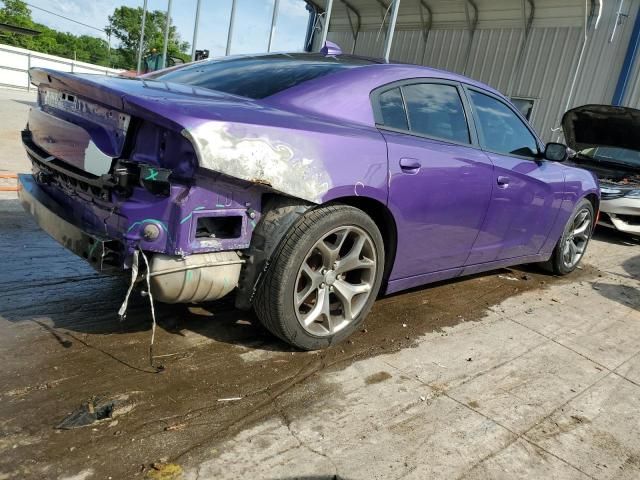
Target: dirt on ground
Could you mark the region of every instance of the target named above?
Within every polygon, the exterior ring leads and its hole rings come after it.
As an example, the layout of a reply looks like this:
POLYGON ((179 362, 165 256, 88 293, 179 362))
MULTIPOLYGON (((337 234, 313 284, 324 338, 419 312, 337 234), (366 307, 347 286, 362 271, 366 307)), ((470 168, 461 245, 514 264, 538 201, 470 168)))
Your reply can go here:
MULTIPOLYGON (((97 478, 126 478, 152 476, 160 464, 184 463, 212 453, 223 439, 268 416, 281 414, 283 405, 301 410, 318 395, 332 395, 312 378, 322 370, 343 368, 356 360, 411 347, 422 334, 435 331, 447 336, 446 327, 465 322, 481 321, 487 309, 516 294, 560 282, 576 282, 599 275, 596 269, 586 266, 568 279, 555 278, 534 267, 506 270, 440 283, 378 300, 360 331, 344 344, 319 352, 296 352, 261 329, 252 313, 235 311, 232 299, 203 305, 156 305, 159 328, 156 333, 154 366, 149 364, 150 316, 148 299, 135 293, 126 319, 121 322, 116 315, 125 294, 127 279, 105 277, 91 270, 83 261, 64 250, 37 228, 15 201, 1 201, 0 206, 0 251, 3 261, 0 283, 0 408, 0 478, 57 478, 91 466, 97 478), (83 427, 64 429, 62 422, 79 408, 100 419, 83 427)), ((365 381, 375 383, 386 379, 373 376, 365 381)))

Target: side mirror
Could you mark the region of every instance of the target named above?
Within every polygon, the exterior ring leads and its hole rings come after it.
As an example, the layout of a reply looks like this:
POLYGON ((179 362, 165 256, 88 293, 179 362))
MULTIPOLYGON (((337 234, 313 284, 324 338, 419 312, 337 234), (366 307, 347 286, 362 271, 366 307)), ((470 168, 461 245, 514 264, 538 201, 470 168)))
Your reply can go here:
POLYGON ((559 143, 548 143, 545 148, 544 157, 545 158, 551 161, 560 162, 564 162, 568 157, 568 148, 566 145, 559 143))

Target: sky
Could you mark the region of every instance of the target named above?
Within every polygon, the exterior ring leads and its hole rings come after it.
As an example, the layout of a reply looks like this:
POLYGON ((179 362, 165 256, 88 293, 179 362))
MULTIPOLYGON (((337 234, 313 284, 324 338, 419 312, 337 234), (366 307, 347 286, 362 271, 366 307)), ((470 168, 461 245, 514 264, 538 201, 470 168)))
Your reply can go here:
MULTIPOLYGON (((33 20, 58 30, 65 31, 78 35, 83 34, 106 37, 98 31, 46 13, 33 7, 41 7, 89 25, 103 29, 108 23, 108 16, 120 5, 135 7, 143 5, 143 0, 58 0, 54 3, 46 0, 26 0, 31 7, 33 20)), ((231 46, 231 54, 255 53, 266 52, 274 0, 236 0, 236 18, 231 46)), ((201 0, 200 22, 196 44, 197 49, 209 49, 211 56, 225 55, 225 51, 232 0, 201 0)), ((304 0, 280 0, 279 11, 272 51, 301 51, 303 47, 308 17, 304 0)), ((172 21, 176 26, 182 40, 192 43, 196 5, 196 0, 172 0, 172 21)), ((167 10, 167 0, 148 0, 148 10, 167 10)))

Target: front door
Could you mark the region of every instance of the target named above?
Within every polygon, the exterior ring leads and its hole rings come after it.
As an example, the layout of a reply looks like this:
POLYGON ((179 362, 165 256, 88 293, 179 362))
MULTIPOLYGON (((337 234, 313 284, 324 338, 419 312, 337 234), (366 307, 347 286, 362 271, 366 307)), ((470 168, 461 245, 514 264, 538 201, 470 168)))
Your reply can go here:
POLYGON ((538 254, 547 238, 557 216, 563 198, 564 174, 561 165, 541 159, 539 152, 539 143, 535 136, 513 109, 500 99, 483 92, 468 87, 467 92, 473 111, 481 145, 494 165, 494 188, 487 216, 467 264, 470 265, 538 254))
POLYGON ((389 207, 396 219, 398 236, 395 265, 391 275, 391 280, 462 267, 466 260, 482 226, 491 196, 493 173, 493 167, 489 159, 476 145, 476 137, 467 122, 461 88, 457 83, 417 81, 396 86, 378 94, 377 121, 388 146, 389 172, 389 207))

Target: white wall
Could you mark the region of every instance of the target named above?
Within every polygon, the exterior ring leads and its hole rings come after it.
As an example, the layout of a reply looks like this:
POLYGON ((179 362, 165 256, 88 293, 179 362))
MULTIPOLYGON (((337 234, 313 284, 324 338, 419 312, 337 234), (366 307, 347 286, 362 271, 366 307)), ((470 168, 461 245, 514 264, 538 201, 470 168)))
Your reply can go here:
POLYGON ((0 44, 0 86, 7 86, 27 89, 31 88, 28 73, 28 69, 32 67, 38 67, 49 68, 62 71, 78 73, 88 73, 118 75, 121 71, 87 63, 75 61, 60 57, 6 45, 0 44))

